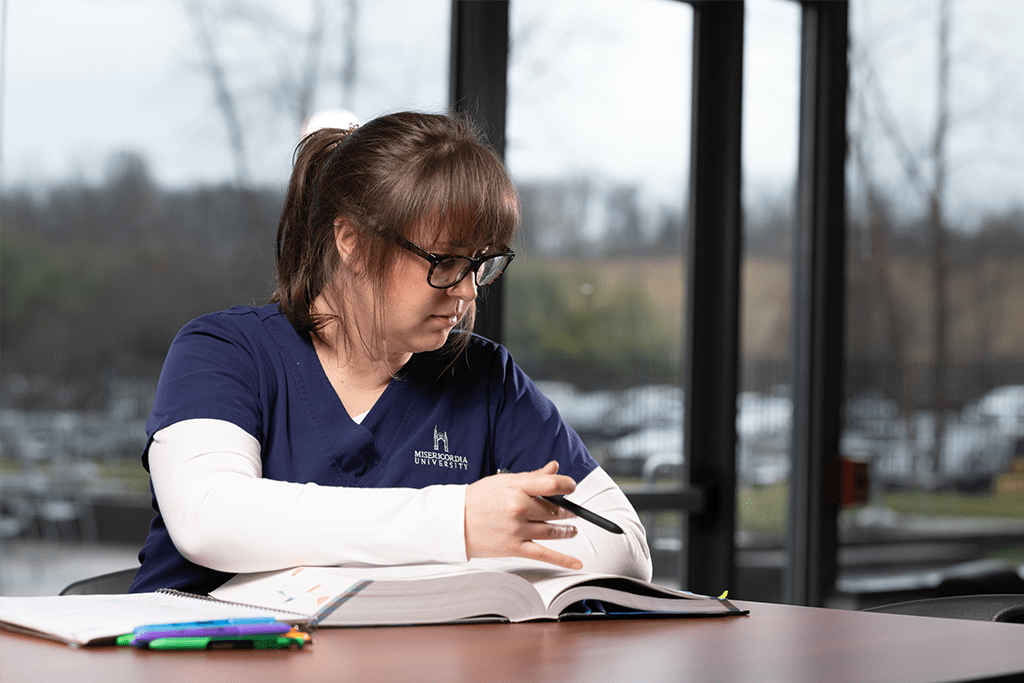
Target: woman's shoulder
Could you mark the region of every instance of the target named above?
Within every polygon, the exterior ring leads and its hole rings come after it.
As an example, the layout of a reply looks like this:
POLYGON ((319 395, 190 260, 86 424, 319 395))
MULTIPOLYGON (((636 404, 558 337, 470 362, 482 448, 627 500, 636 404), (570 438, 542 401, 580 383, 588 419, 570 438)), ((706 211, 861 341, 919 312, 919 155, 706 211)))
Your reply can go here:
MULTIPOLYGON (((514 361, 510 352, 504 345, 474 333, 467 333, 465 344, 450 367, 475 374, 479 374, 486 370, 503 373, 507 371, 507 367, 514 366, 514 361)), ((438 353, 438 357, 451 360, 451 352, 443 348, 438 353)))
POLYGON ((447 383, 454 382, 475 382, 500 370, 511 358, 504 346, 473 333, 460 332, 466 336, 458 340, 452 336, 445 345, 437 350, 414 354, 410 362, 406 366, 402 374, 409 378, 415 378, 432 385, 439 381, 447 383))
POLYGON ((501 344, 484 337, 476 333, 467 333, 468 339, 465 349, 467 353, 482 356, 492 356, 509 357, 509 351, 501 344))
POLYGON ((268 353, 272 348, 284 345, 290 347, 299 342, 298 336, 276 304, 261 306, 247 306, 241 305, 200 315, 182 327, 175 338, 173 347, 187 346, 194 349, 240 348, 247 349, 250 354, 268 353))
POLYGON ((229 332, 233 330, 243 332, 247 329, 265 327, 277 318, 285 319, 277 304, 269 304, 264 306, 237 305, 227 309, 206 313, 193 319, 182 328, 182 332, 229 332))

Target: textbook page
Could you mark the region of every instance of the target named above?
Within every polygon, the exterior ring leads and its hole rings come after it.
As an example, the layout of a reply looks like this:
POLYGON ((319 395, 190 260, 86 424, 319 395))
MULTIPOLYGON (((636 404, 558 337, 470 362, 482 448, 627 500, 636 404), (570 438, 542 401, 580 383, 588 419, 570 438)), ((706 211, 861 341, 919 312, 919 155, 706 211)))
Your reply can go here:
POLYGON ((217 599, 260 605, 302 613, 309 616, 315 625, 326 626, 348 625, 441 623, 479 617, 501 617, 516 621, 545 616, 545 608, 536 592, 526 580, 498 569, 470 564, 425 564, 389 566, 299 567, 289 570, 237 576, 210 594, 217 599))
MULTIPOLYGON (((536 619, 556 619, 570 606, 585 600, 600 602, 596 613, 630 615, 659 612, 674 615, 735 613, 739 610, 726 602, 610 574, 577 572, 518 558, 476 559, 460 564, 424 564, 389 566, 299 567, 287 570, 237 576, 210 594, 217 599, 289 610, 309 616, 311 626, 340 626, 444 623, 465 620, 500 619, 515 622, 536 619)), ((595 613, 591 607, 568 610, 575 616, 595 613)))
POLYGON ((479 560, 480 567, 515 575, 527 580, 540 596, 549 614, 557 616, 575 603, 586 600, 596 600, 619 606, 626 605, 629 612, 659 612, 669 614, 688 614, 719 613, 737 609, 725 601, 686 591, 675 590, 655 584, 616 575, 573 571, 542 562, 516 558, 479 560))

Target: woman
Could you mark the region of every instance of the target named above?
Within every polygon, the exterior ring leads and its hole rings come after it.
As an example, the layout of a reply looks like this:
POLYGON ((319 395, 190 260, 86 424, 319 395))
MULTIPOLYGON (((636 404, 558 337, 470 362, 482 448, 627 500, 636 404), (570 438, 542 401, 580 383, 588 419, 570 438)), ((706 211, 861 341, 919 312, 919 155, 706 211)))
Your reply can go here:
POLYGON ((277 236, 278 286, 269 306, 236 308, 198 318, 184 327, 168 351, 147 430, 150 438, 142 460, 150 472, 156 512, 132 591, 169 587, 205 594, 237 573, 273 570, 297 565, 378 564, 466 560, 473 557, 520 556, 568 567, 650 578, 651 566, 644 530, 626 498, 503 347, 471 334, 477 291, 497 279, 514 256, 510 248, 519 222, 518 200, 506 169, 465 121, 440 115, 398 112, 346 130, 322 128, 300 142, 277 236), (619 523, 625 534, 608 533, 536 497, 575 492, 571 499, 619 523))

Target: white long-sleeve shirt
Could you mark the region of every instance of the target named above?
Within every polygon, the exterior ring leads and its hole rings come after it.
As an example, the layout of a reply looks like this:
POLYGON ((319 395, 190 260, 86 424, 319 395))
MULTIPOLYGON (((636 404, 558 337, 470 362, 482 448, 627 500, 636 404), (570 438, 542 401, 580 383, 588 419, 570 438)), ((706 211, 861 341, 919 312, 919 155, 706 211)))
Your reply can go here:
MULTIPOLYGON (((265 571, 300 565, 336 565, 349 563, 392 564, 431 561, 466 562, 465 529, 465 485, 432 485, 421 489, 333 487, 263 479, 259 441, 231 422, 213 419, 191 419, 175 423, 155 433, 149 451, 149 465, 155 494, 170 536, 181 554, 194 563, 216 570, 235 573, 265 571)), ((626 533, 616 535, 577 518, 563 521, 577 526, 579 533, 571 539, 537 542, 582 560, 584 570, 617 574, 651 580, 651 560, 643 526, 622 491, 600 467, 587 475, 567 498, 616 522, 626 533)))

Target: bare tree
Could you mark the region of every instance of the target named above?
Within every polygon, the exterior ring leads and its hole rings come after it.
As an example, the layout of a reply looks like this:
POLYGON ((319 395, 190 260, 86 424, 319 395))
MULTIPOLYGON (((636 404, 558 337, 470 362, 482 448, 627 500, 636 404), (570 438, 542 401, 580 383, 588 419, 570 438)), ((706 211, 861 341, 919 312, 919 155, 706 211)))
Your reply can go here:
POLYGON ((295 108, 299 127, 313 113, 318 77, 322 61, 322 48, 324 35, 325 13, 325 0, 315 0, 313 4, 314 14, 305 42, 305 53, 300 70, 296 79, 295 108))
POLYGON ((950 55, 949 36, 950 0, 941 0, 939 7, 938 41, 937 116, 931 151, 931 162, 933 169, 933 182, 929 196, 929 230, 931 238, 931 269, 934 300, 933 321, 934 358, 935 432, 930 459, 932 473, 938 473, 945 434, 946 412, 948 404, 949 341, 948 337, 949 315, 947 232, 945 221, 945 198, 947 167, 946 142, 949 130, 949 75, 950 55))
POLYGON ((851 145, 855 162, 865 184, 866 204, 866 217, 870 255, 869 267, 874 288, 878 295, 886 328, 886 339, 888 351, 896 366, 897 384, 899 388, 898 417, 911 432, 912 421, 907 419, 914 412, 915 402, 908 366, 907 332, 904 325, 904 316, 892 275, 892 262, 889 247, 889 221, 870 172, 863 139, 858 136, 851 136, 851 145))
POLYGON ((354 110, 355 94, 359 71, 359 50, 358 46, 359 24, 359 5, 358 0, 346 0, 341 34, 343 38, 342 42, 341 87, 341 102, 350 109, 354 110))
POLYGON ((185 0, 186 12, 196 37, 204 70, 213 87, 218 110, 222 116, 228 138, 235 171, 236 184, 241 189, 249 188, 251 184, 251 177, 246 146, 245 131, 234 94, 228 83, 227 73, 218 49, 218 43, 208 11, 209 5, 201 0, 185 0))
MULTIPOLYGON (((306 26, 299 26, 257 2, 250 0, 212 2, 208 0, 183 0, 199 48, 203 70, 213 88, 217 107, 226 129, 238 187, 245 189, 252 185, 248 150, 253 131, 246 125, 247 121, 268 118, 252 116, 252 108, 267 106, 272 113, 284 114, 297 133, 318 107, 326 75, 335 73, 332 57, 325 49, 329 25, 327 0, 309 0, 309 18, 306 26), (246 44, 234 43, 234 48, 246 50, 246 59, 237 61, 245 66, 230 68, 222 54, 229 38, 249 40, 246 44)), ((342 97, 352 99, 358 79, 358 62, 357 25, 359 0, 345 0, 341 13, 342 30, 340 66, 342 97)))
POLYGON ((326 65, 324 51, 325 33, 327 29, 327 4, 325 0, 309 0, 310 18, 307 26, 296 26, 277 14, 255 4, 248 5, 238 16, 257 43, 267 55, 268 73, 254 72, 258 90, 273 97, 273 105, 281 106, 288 111, 292 126, 297 130, 315 111, 326 65))
MULTIPOLYGON (((934 415, 932 444, 928 454, 928 467, 933 474, 939 472, 945 434, 946 413, 949 406, 949 315, 948 228, 946 224, 947 141, 950 133, 950 0, 940 0, 938 11, 937 42, 936 120, 927 154, 921 155, 913 150, 890 107, 867 50, 860 50, 854 59, 860 74, 865 120, 869 117, 879 125, 887 141, 898 158, 909 185, 926 203, 928 208, 929 267, 933 300, 931 318, 933 398, 934 415)), ((886 235, 876 216, 870 215, 869 221, 876 280, 890 326, 890 342, 897 362, 901 364, 906 350, 897 299, 888 278, 889 260, 885 247, 886 235)), ((863 141, 852 135, 857 164, 867 185, 869 215, 877 209, 871 173, 864 156, 863 141)), ((908 387, 901 383, 904 402, 910 395, 908 387)), ((901 406, 905 414, 909 405, 901 406)))

